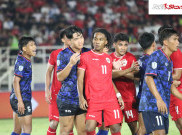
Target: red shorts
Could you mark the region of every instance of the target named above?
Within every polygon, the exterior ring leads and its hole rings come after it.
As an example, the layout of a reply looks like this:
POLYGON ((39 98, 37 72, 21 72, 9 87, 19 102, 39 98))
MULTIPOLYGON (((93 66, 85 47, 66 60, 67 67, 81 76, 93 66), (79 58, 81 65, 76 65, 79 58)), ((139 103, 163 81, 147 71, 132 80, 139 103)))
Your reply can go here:
POLYGON ((125 117, 125 122, 128 123, 133 122, 138 120, 138 111, 134 106, 133 108, 133 103, 129 102, 125 102, 124 104, 124 108, 123 113, 125 117))
POLYGON ((106 103, 90 103, 89 102, 86 116, 86 120, 90 119, 91 120, 96 120, 98 124, 98 127, 102 125, 102 110, 103 112, 104 123, 106 127, 112 125, 121 123, 123 119, 123 116, 120 110, 120 107, 117 101, 116 102, 112 103, 114 102, 106 103))
POLYGON ((51 120, 55 120, 59 122, 59 111, 57 106, 56 97, 57 99, 57 94, 53 94, 55 95, 52 94, 52 96, 51 104, 49 104, 49 122, 51 120))
MULTIPOLYGON (((182 100, 181 100, 176 97, 172 95, 171 96, 170 105, 169 110, 172 117, 172 120, 175 121, 176 121, 180 118, 182 118, 182 100)), ((182 93, 182 91, 178 91, 181 93, 182 93)))

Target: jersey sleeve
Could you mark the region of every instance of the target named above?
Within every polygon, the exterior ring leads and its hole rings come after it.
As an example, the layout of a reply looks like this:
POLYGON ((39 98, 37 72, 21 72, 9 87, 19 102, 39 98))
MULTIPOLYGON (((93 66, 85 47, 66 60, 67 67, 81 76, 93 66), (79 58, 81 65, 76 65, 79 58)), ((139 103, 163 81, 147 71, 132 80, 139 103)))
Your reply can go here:
POLYGON ((18 62, 20 61, 16 62, 14 70, 14 75, 22 78, 24 76, 25 68, 26 65, 25 62, 18 62))
POLYGON ((86 70, 86 59, 85 55, 81 55, 79 64, 78 65, 78 69, 86 70))
POLYGON ((62 70, 66 67, 69 62, 68 58, 65 53, 61 52, 60 52, 57 57, 57 72, 58 72, 62 70))
POLYGON ((171 55, 171 58, 173 62, 173 69, 182 69, 182 62, 181 57, 182 59, 182 54, 180 50, 179 50, 175 52, 171 55))
POLYGON ((54 59, 55 61, 55 58, 54 51, 50 54, 48 62, 49 64, 54 66, 55 64, 54 59))
POLYGON ((152 54, 148 61, 146 69, 145 75, 150 76, 157 76, 158 67, 159 67, 158 57, 155 53, 154 55, 152 54))

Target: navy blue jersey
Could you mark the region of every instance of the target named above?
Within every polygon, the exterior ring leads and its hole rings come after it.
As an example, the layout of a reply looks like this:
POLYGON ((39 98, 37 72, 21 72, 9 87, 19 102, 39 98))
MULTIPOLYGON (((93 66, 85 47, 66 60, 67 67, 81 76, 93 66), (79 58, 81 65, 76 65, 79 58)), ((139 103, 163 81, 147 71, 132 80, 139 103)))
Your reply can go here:
MULTIPOLYGON (((172 70, 173 66, 172 62, 166 55, 162 50, 158 50, 151 54, 151 55, 148 61, 146 70, 145 75, 146 76, 153 76, 156 87, 159 93, 166 105, 168 109, 168 114, 169 112, 170 95, 170 91, 172 82, 172 70)), ((145 80, 144 80, 142 89, 142 93, 139 107, 139 111, 149 111, 158 112, 158 110, 155 97, 153 95, 150 91, 147 84, 145 80)), ((169 115, 165 115, 166 117, 169 115)))
MULTIPOLYGON (((73 66, 70 72, 70 73, 67 78, 63 81, 62 82, 62 86, 58 94, 57 98, 61 99, 62 103, 75 105, 77 106, 79 105, 79 101, 77 87, 77 64, 73 66)), ((57 57, 57 72, 61 71, 62 70, 66 67, 70 60, 70 58, 75 52, 69 47, 59 53, 57 57)), ((83 48, 82 49, 82 53, 85 52, 89 51, 91 49, 83 48)))
POLYGON ((137 96, 137 100, 140 100, 141 96, 143 83, 146 69, 147 63, 149 59, 150 55, 146 54, 143 54, 139 59, 140 70, 139 71, 140 78, 139 85, 139 91, 137 96))
MULTIPOLYGON (((23 56, 19 54, 18 54, 15 64, 14 71, 14 75, 19 77, 21 78, 20 83, 20 88, 21 94, 23 101, 31 101, 32 94, 31 92, 31 88, 32 74, 32 70, 31 61, 27 59, 23 56)), ((14 94, 14 89, 13 87, 11 94, 11 95, 14 94)), ((15 97, 16 99, 18 98, 16 97, 15 97)))

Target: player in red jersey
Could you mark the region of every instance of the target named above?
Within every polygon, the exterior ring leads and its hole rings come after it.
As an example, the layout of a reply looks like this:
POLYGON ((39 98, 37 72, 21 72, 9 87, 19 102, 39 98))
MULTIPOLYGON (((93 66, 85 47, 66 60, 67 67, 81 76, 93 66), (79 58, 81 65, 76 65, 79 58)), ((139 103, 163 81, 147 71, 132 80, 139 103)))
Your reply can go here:
MULTIPOLYGON (((137 128, 138 112, 136 106, 136 90, 134 82, 134 72, 131 72, 123 76, 113 76, 113 80, 117 88, 121 94, 125 105, 125 107, 123 111, 123 113, 125 117, 125 122, 127 122, 133 135, 137 132, 137 128)), ((123 70, 130 68, 133 62, 137 61, 134 55, 128 52, 127 52, 129 40, 128 36, 125 34, 119 33, 117 34, 116 34, 114 38, 114 42, 115 52, 110 55, 113 59, 115 61, 119 61, 121 62, 121 66, 119 67, 116 69, 123 70)))
MULTIPOLYGON (((63 49, 68 47, 70 43, 69 39, 67 39, 66 34, 66 29, 65 29, 60 32, 60 38, 61 40, 64 44, 63 48, 59 49, 56 50, 51 53, 49 58, 48 65, 46 73, 45 91, 45 99, 46 101, 49 105, 49 120, 50 122, 49 127, 47 131, 47 135, 56 135, 56 131, 59 121, 59 112, 58 110, 56 101, 57 95, 61 87, 61 81, 60 83, 57 79, 57 71, 56 73, 57 67, 57 56, 59 53, 59 52, 63 50, 63 49), (51 76, 53 71, 53 78, 51 88, 50 90, 51 76)), ((72 135, 73 135, 73 132, 69 134, 72 135)))
POLYGON ((106 45, 110 45, 111 37, 109 33, 104 29, 96 29, 93 33, 92 41, 93 43, 93 47, 94 49, 88 52, 82 54, 80 59, 80 63, 78 66, 78 83, 79 97, 80 107, 85 110, 87 110, 86 119, 86 129, 88 133, 88 135, 94 135, 96 126, 101 126, 102 122, 102 112, 103 112, 105 127, 109 126, 111 131, 112 135, 120 135, 120 126, 122 118, 122 115, 120 115, 120 107, 118 103, 119 100, 122 109, 124 106, 121 96, 119 92, 116 95, 117 90, 112 81, 112 59, 108 54, 104 53, 103 54, 103 50, 106 45), (85 85, 85 89, 86 101, 83 94, 83 88, 85 85))
MULTIPOLYGON (((172 116, 172 120, 174 120, 176 125, 179 130, 181 135, 182 135, 182 100, 178 99, 178 98, 171 94, 170 104, 170 108, 169 108, 171 116, 172 116)), ((179 85, 180 86, 177 86, 178 91, 181 93, 182 93, 182 83, 181 85, 182 79, 182 59, 181 61, 182 55, 182 53, 179 48, 176 52, 172 53, 171 58, 173 62, 173 80, 175 81, 179 81, 176 83, 180 82, 179 85)))

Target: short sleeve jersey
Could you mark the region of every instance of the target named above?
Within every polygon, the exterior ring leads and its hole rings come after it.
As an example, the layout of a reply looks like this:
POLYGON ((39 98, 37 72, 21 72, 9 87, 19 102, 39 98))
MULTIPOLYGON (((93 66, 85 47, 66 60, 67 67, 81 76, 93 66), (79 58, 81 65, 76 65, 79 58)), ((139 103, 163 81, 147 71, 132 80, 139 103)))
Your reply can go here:
MULTIPOLYGON (((68 76, 65 80, 61 82, 62 84, 61 88, 58 94, 57 98, 59 98, 62 102, 63 103, 67 105, 73 105, 77 106, 79 105, 79 101, 77 87, 77 68, 78 62, 77 64, 73 66, 71 70, 69 75, 68 76)), ((75 53, 71 48, 70 46, 59 53, 57 57, 57 72, 61 71, 62 70, 66 67, 70 60, 70 57, 75 53)), ((82 53, 85 52, 89 51, 91 49, 83 48, 82 49, 82 53)))
MULTIPOLYGON (((173 62, 173 70, 181 69, 182 71, 182 53, 179 48, 177 51, 172 53, 171 58, 171 59, 173 62)), ((178 89, 182 89, 182 74, 180 79, 181 83, 178 87, 178 89)))
POLYGON ((137 97, 138 100, 140 100, 141 96, 143 83, 146 69, 148 60, 149 60, 150 55, 146 54, 144 54, 139 58, 138 62, 139 61, 140 68, 139 73, 140 77, 139 86, 139 91, 137 97))
POLYGON ((85 70, 85 93, 87 101, 89 101, 89 103, 103 103, 112 102, 117 100, 112 81, 112 59, 108 54, 104 53, 100 54, 95 52, 92 50, 91 51, 84 53, 81 55, 80 62, 78 66, 79 69, 85 70))
MULTIPOLYGON (((20 54, 18 54, 15 64, 14 69, 14 75, 19 77, 21 78, 20 83, 20 90, 23 101, 31 101, 32 94, 31 92, 31 88, 32 74, 32 70, 31 61, 27 59, 23 56, 20 54)), ((13 87, 11 94, 11 95, 14 94, 14 89, 13 87)), ((16 99, 18 98, 16 97, 15 97, 16 99)))
MULTIPOLYGON (((172 81, 172 72, 173 66, 172 62, 166 55, 162 50, 158 50, 151 54, 151 55, 148 61, 148 62, 145 74, 147 76, 152 76, 154 79, 155 84, 157 89, 159 93, 166 105, 168 109, 168 113, 169 111, 170 96, 170 92, 172 81)), ((153 95, 150 91, 148 86, 145 80, 144 79, 143 85, 141 98, 139 106, 139 111, 149 111, 158 112, 158 110, 155 97, 153 95)), ((169 116, 165 114, 164 116, 168 117, 169 116)))
MULTIPOLYGON (((125 77, 119 77, 121 78, 113 79, 113 80, 117 88, 121 94, 124 101, 125 102, 135 102, 136 98, 136 90, 135 86, 134 81, 125 77)), ((117 57, 115 53, 115 52, 110 55, 111 56, 113 60, 119 60, 119 59, 123 61, 123 65, 120 68, 120 70, 124 70, 130 68, 133 62, 136 61, 137 61, 134 55, 128 52, 123 56, 121 57, 117 57)))
POLYGON ((54 67, 53 78, 51 87, 51 91, 56 94, 58 94, 59 91, 61 87, 61 83, 62 82, 58 81, 57 76, 57 55, 64 49, 57 49, 59 50, 54 50, 50 55, 48 62, 48 63, 54 67))

